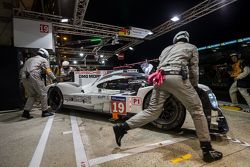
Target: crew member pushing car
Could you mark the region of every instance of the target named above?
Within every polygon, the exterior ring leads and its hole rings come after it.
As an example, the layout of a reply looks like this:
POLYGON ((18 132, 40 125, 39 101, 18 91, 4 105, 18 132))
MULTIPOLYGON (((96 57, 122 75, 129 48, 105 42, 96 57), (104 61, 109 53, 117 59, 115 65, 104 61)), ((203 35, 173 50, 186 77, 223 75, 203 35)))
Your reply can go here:
POLYGON ((196 46, 189 43, 189 34, 185 31, 181 31, 175 35, 173 40, 173 44, 165 48, 162 52, 159 58, 159 63, 158 70, 162 70, 165 78, 164 82, 159 86, 155 86, 153 90, 150 102, 148 109, 143 110, 128 120, 124 123, 113 127, 117 144, 120 146, 122 137, 126 134, 128 130, 143 126, 144 125, 155 120, 159 117, 162 112, 163 105, 168 97, 169 98, 171 94, 175 96, 178 100, 180 100, 185 107, 190 113, 192 117, 196 130, 197 135, 199 139, 201 148, 203 152, 203 160, 207 162, 217 161, 223 157, 222 152, 216 151, 212 148, 211 143, 207 121, 204 114, 201 101, 195 89, 198 87, 198 71, 199 73, 198 64, 198 52, 196 46))
POLYGON ((22 116, 23 117, 29 119, 34 117, 30 115, 30 112, 32 108, 36 98, 40 98, 39 99, 41 103, 42 111, 42 117, 45 117, 53 115, 53 113, 48 111, 47 97, 47 93, 45 87, 44 81, 42 79, 41 74, 45 73, 54 81, 52 82, 57 82, 56 78, 52 71, 51 72, 50 66, 48 61, 49 55, 48 51, 42 48, 40 48, 35 56, 28 59, 25 63, 23 68, 22 77, 23 84, 28 96, 27 102, 26 102, 22 116))

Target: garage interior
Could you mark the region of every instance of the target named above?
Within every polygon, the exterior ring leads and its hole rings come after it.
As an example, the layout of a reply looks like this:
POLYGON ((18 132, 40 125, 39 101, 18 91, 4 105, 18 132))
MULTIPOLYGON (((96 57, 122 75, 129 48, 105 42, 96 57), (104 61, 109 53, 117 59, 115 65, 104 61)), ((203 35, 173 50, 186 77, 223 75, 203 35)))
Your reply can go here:
MULTIPOLYGON (((230 64, 229 54, 235 52, 240 53, 245 60, 250 61, 250 41, 249 26, 246 22, 249 17, 247 9, 247 2, 236 0, 201 0, 189 2, 160 0, 159 2, 145 1, 139 1, 135 2, 131 0, 119 1, 76 0, 72 1, 66 0, 0 0, 0 47, 2 62, 1 68, 2 73, 0 87, 1 92, 0 119, 0 158, 1 166, 5 167, 18 166, 49 166, 106 167, 121 166, 142 167, 187 166, 221 166, 232 167, 236 166, 245 167, 250 166, 249 152, 250 144, 250 114, 240 109, 225 107, 231 104, 228 91, 233 81, 226 75, 218 77, 223 71, 225 73, 225 63, 230 64), (225 134, 211 132, 212 143, 214 148, 224 153, 223 159, 212 163, 206 163, 201 159, 202 155, 192 119, 188 112, 184 123, 181 128, 175 131, 161 129, 149 124, 131 131, 123 138, 121 148, 116 145, 112 127, 116 123, 122 123, 125 118, 114 121, 111 114, 96 113, 74 108, 64 108, 56 112, 54 116, 46 118, 41 118, 40 104, 36 103, 31 113, 35 118, 28 120, 21 117, 25 100, 20 89, 20 82, 19 73, 22 63, 40 47, 20 47, 15 36, 15 19, 33 21, 51 24, 53 48, 49 48, 51 66, 54 72, 62 67, 62 62, 68 60, 71 66, 81 71, 116 70, 126 68, 135 68, 142 72, 140 65, 146 61, 151 63, 156 68, 158 64, 158 58, 164 48, 172 43, 173 35, 182 30, 187 30, 191 36, 191 42, 197 46, 199 51, 200 83, 209 86, 215 94, 229 127, 229 131, 225 134), (143 36, 134 36, 128 33, 138 29, 144 32, 143 36), (171 20, 176 13, 180 18, 179 22, 171 20)), ((249 107, 243 97, 238 93, 238 98, 242 109, 249 107)))

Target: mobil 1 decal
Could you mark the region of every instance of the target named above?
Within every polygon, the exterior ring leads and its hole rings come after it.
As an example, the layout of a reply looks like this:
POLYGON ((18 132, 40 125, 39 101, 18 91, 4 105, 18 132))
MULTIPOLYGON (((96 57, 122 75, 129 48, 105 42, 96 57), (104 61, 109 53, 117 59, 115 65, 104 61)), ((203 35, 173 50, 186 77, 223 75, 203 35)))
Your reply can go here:
POLYGON ((118 113, 120 115, 124 115, 128 114, 126 112, 126 97, 116 96, 111 96, 111 109, 112 113, 118 113))

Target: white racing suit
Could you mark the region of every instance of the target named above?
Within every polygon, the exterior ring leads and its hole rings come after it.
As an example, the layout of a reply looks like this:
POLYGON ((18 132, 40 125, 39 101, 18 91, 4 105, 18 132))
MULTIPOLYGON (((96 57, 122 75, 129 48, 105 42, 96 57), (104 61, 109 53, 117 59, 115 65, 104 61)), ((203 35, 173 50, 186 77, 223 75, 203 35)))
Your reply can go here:
POLYGON ((210 138, 207 121, 204 114, 201 101, 194 87, 194 86, 198 86, 198 74, 199 70, 198 65, 198 53, 197 49, 194 45, 187 43, 181 42, 177 42, 177 43, 166 48, 162 52, 159 58, 160 63, 159 64, 158 69, 161 69, 165 71, 169 71, 177 72, 181 71, 181 67, 185 67, 189 75, 187 79, 183 80, 181 75, 177 74, 165 75, 165 80, 161 86, 154 88, 152 94, 149 107, 131 118, 126 122, 131 129, 139 127, 144 125, 157 119, 160 115, 162 111, 163 105, 166 100, 171 94, 175 96, 186 108, 190 113, 193 119, 196 130, 197 135, 200 141, 204 142, 208 142, 211 140, 210 138))
POLYGON ((64 82, 65 81, 73 81, 73 77, 75 77, 73 75, 74 71, 73 67, 68 67, 67 69, 61 68, 61 76, 64 82))
POLYGON ((33 57, 32 57, 27 60, 24 65, 22 73, 22 78, 23 84, 28 96, 28 98, 24 108, 24 110, 29 111, 32 109, 34 103, 36 98, 40 99, 42 111, 46 111, 48 109, 47 98, 47 93, 46 91, 44 82, 41 77, 42 72, 45 71, 48 76, 52 79, 56 79, 50 68, 49 62, 44 58, 38 55, 33 57))

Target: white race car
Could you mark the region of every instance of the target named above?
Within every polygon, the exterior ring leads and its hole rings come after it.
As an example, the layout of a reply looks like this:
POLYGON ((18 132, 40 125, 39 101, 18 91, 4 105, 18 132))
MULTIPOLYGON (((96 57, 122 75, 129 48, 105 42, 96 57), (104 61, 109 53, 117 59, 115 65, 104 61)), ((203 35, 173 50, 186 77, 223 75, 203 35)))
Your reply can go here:
MULTIPOLYGON (((132 70, 118 70, 108 74, 102 75, 93 82, 85 85, 81 85, 74 82, 63 82, 48 86, 48 102, 52 109, 58 111, 63 107, 67 108, 80 109, 86 111, 98 112, 110 114, 114 113, 118 113, 119 115, 128 116, 135 114, 148 107, 153 87, 152 85, 148 85, 145 74, 132 70)), ((210 130, 216 130, 221 133, 226 133, 228 129, 227 123, 225 117, 223 116, 219 107, 215 96, 207 86, 199 84, 199 90, 197 91, 202 101, 205 114, 209 124, 210 130)), ((168 130, 175 130, 181 128, 185 120, 186 114, 186 109, 174 96, 170 96, 166 101, 162 110, 162 113, 158 119, 152 122, 157 127, 168 130)))

